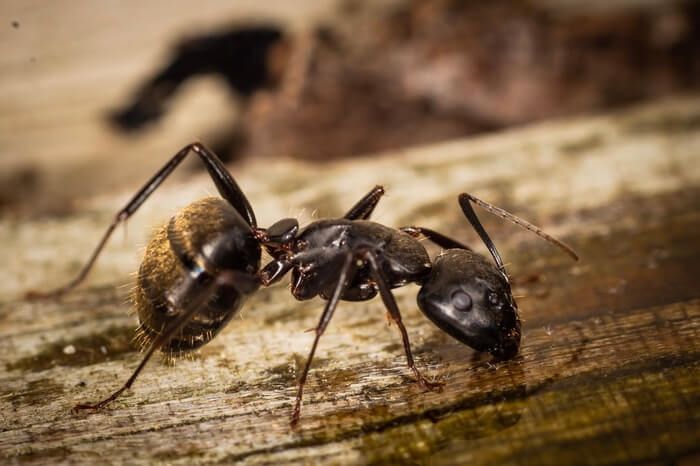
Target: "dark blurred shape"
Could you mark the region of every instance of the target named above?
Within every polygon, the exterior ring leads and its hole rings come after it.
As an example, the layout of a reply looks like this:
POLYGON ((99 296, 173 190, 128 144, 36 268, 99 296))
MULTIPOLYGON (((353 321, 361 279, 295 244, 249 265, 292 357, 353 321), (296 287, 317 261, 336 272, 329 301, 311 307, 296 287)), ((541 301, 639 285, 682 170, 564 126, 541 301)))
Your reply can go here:
POLYGON ((239 129, 230 131, 234 140, 223 139, 213 144, 245 156, 286 155, 318 159, 363 154, 469 135, 550 117, 591 112, 698 87, 700 70, 700 6, 696 3, 658 5, 652 8, 561 11, 518 1, 413 0, 381 16, 362 14, 363 4, 346 5, 338 24, 291 36, 275 26, 242 27, 185 41, 176 49, 173 60, 143 86, 130 104, 113 118, 121 128, 134 130, 162 115, 167 100, 184 80, 199 73, 221 74, 243 98, 243 112, 239 129))
POLYGON ((0 174, 0 212, 21 202, 33 196, 37 190, 40 180, 40 174, 36 166, 30 165, 24 165, 0 174))
POLYGON ((280 28, 269 25, 257 25, 240 27, 219 33, 201 36, 181 42, 175 48, 172 60, 143 85, 134 95, 128 105, 114 112, 110 117, 113 123, 124 130, 135 130, 160 118, 165 111, 167 101, 184 82, 194 76, 205 74, 215 74, 225 79, 231 88, 242 96, 247 96, 267 85, 270 73, 268 65, 268 55, 270 47, 281 39, 282 35, 280 28))

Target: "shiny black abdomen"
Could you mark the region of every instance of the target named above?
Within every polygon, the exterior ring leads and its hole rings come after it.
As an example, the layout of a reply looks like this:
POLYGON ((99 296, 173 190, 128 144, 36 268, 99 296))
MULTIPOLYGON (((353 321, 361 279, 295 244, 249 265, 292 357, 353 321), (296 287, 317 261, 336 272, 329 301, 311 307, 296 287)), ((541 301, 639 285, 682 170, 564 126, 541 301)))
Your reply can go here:
POLYGON ((231 319, 241 307, 246 298, 258 288, 258 280, 256 274, 259 268, 261 249, 249 226, 233 207, 221 198, 207 198, 196 202, 183 209, 166 224, 157 229, 147 247, 139 270, 136 289, 133 296, 140 323, 140 333, 144 344, 150 343, 160 331, 181 314, 188 298, 202 288, 199 282, 213 279, 221 270, 234 270, 242 273, 240 283, 218 286, 209 302, 202 307, 174 338, 162 348, 163 352, 172 354, 194 350, 209 342, 231 319), (168 296, 181 307, 169 305, 168 296))

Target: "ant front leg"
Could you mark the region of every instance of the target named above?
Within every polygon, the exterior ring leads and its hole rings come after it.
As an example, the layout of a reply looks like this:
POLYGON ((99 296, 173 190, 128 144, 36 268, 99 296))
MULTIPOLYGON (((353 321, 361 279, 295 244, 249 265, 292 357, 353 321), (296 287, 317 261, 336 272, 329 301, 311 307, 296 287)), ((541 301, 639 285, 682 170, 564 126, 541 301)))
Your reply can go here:
POLYGON ((186 146, 179 151, 149 180, 117 214, 78 276, 62 287, 46 292, 30 291, 25 294, 29 298, 47 298, 61 295, 79 285, 86 277, 116 227, 127 220, 163 182, 167 178, 189 153, 194 152, 200 157, 220 193, 241 215, 253 229, 257 226, 253 210, 247 198, 219 158, 201 143, 197 142, 186 146))
POLYGON ((367 251, 362 258, 369 263, 372 275, 379 290, 382 299, 388 311, 390 316, 400 330, 408 366, 414 373, 419 383, 425 388, 429 390, 442 390, 445 384, 441 382, 430 382, 420 372, 414 362, 407 330, 403 324, 400 312, 380 267, 375 253, 371 251, 367 251))

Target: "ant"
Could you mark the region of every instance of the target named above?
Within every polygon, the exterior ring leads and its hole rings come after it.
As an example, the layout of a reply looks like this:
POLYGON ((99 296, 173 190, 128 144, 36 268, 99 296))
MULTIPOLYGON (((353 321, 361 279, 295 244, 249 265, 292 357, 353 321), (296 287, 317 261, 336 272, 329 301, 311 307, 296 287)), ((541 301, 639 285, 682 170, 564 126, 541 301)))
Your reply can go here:
POLYGON ((340 300, 365 302, 379 294, 388 312, 400 331, 408 366, 422 386, 429 390, 440 390, 445 384, 426 380, 414 363, 407 332, 391 290, 413 282, 421 286, 417 299, 420 310, 441 329, 464 344, 502 359, 512 358, 518 353, 521 331, 517 307, 501 257, 473 211, 472 202, 539 235, 578 260, 573 250, 528 222, 466 193, 458 196, 461 209, 492 255, 495 266, 463 244, 428 228, 412 226, 396 229, 368 220, 385 190, 380 186, 374 187, 341 218, 316 220, 300 230, 297 219, 285 218, 266 228, 258 227, 254 212, 244 193, 218 157, 201 143, 196 142, 183 147, 143 186, 116 216, 77 277, 64 286, 49 292, 28 292, 33 297, 58 296, 74 288, 84 280, 115 228, 128 219, 191 152, 199 156, 221 195, 196 201, 183 209, 157 230, 147 246, 138 274, 134 298, 140 324, 139 330, 148 348, 141 362, 123 386, 99 403, 75 405, 74 411, 101 409, 130 387, 156 350, 172 355, 192 351, 211 341, 241 308, 247 298, 260 288, 277 282, 291 270, 291 294, 300 301, 320 296, 327 302, 315 330, 315 338, 299 381, 291 422, 294 427, 299 421, 303 390, 316 347, 340 300), (423 236, 445 250, 433 262, 420 241, 423 236), (260 268, 262 247, 273 257, 269 263, 260 268))

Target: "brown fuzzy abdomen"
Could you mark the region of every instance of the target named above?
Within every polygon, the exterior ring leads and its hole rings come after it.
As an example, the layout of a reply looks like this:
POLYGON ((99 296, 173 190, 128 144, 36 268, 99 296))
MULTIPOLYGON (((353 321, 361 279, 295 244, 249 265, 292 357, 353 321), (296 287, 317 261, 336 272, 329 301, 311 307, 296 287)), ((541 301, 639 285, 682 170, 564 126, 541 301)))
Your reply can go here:
MULTIPOLYGON (((133 294, 133 300, 138 316, 140 325, 137 338, 144 349, 148 347, 162 331, 184 311, 170 307, 165 298, 171 289, 181 282, 186 275, 191 274, 187 264, 176 253, 168 233, 169 223, 177 226, 177 244, 189 250, 191 258, 196 255, 195 248, 202 242, 217 235, 221 231, 228 227, 226 220, 231 208, 224 200, 216 198, 207 198, 196 202, 185 208, 170 221, 157 229, 146 248, 143 260, 139 269, 136 287, 133 294), (206 214, 207 222, 201 222, 206 214)), ((243 298, 237 290, 228 286, 219 286, 205 306, 198 310, 182 329, 160 349, 167 354, 174 355, 196 349, 211 341, 218 332, 225 326, 240 307, 243 298)))

